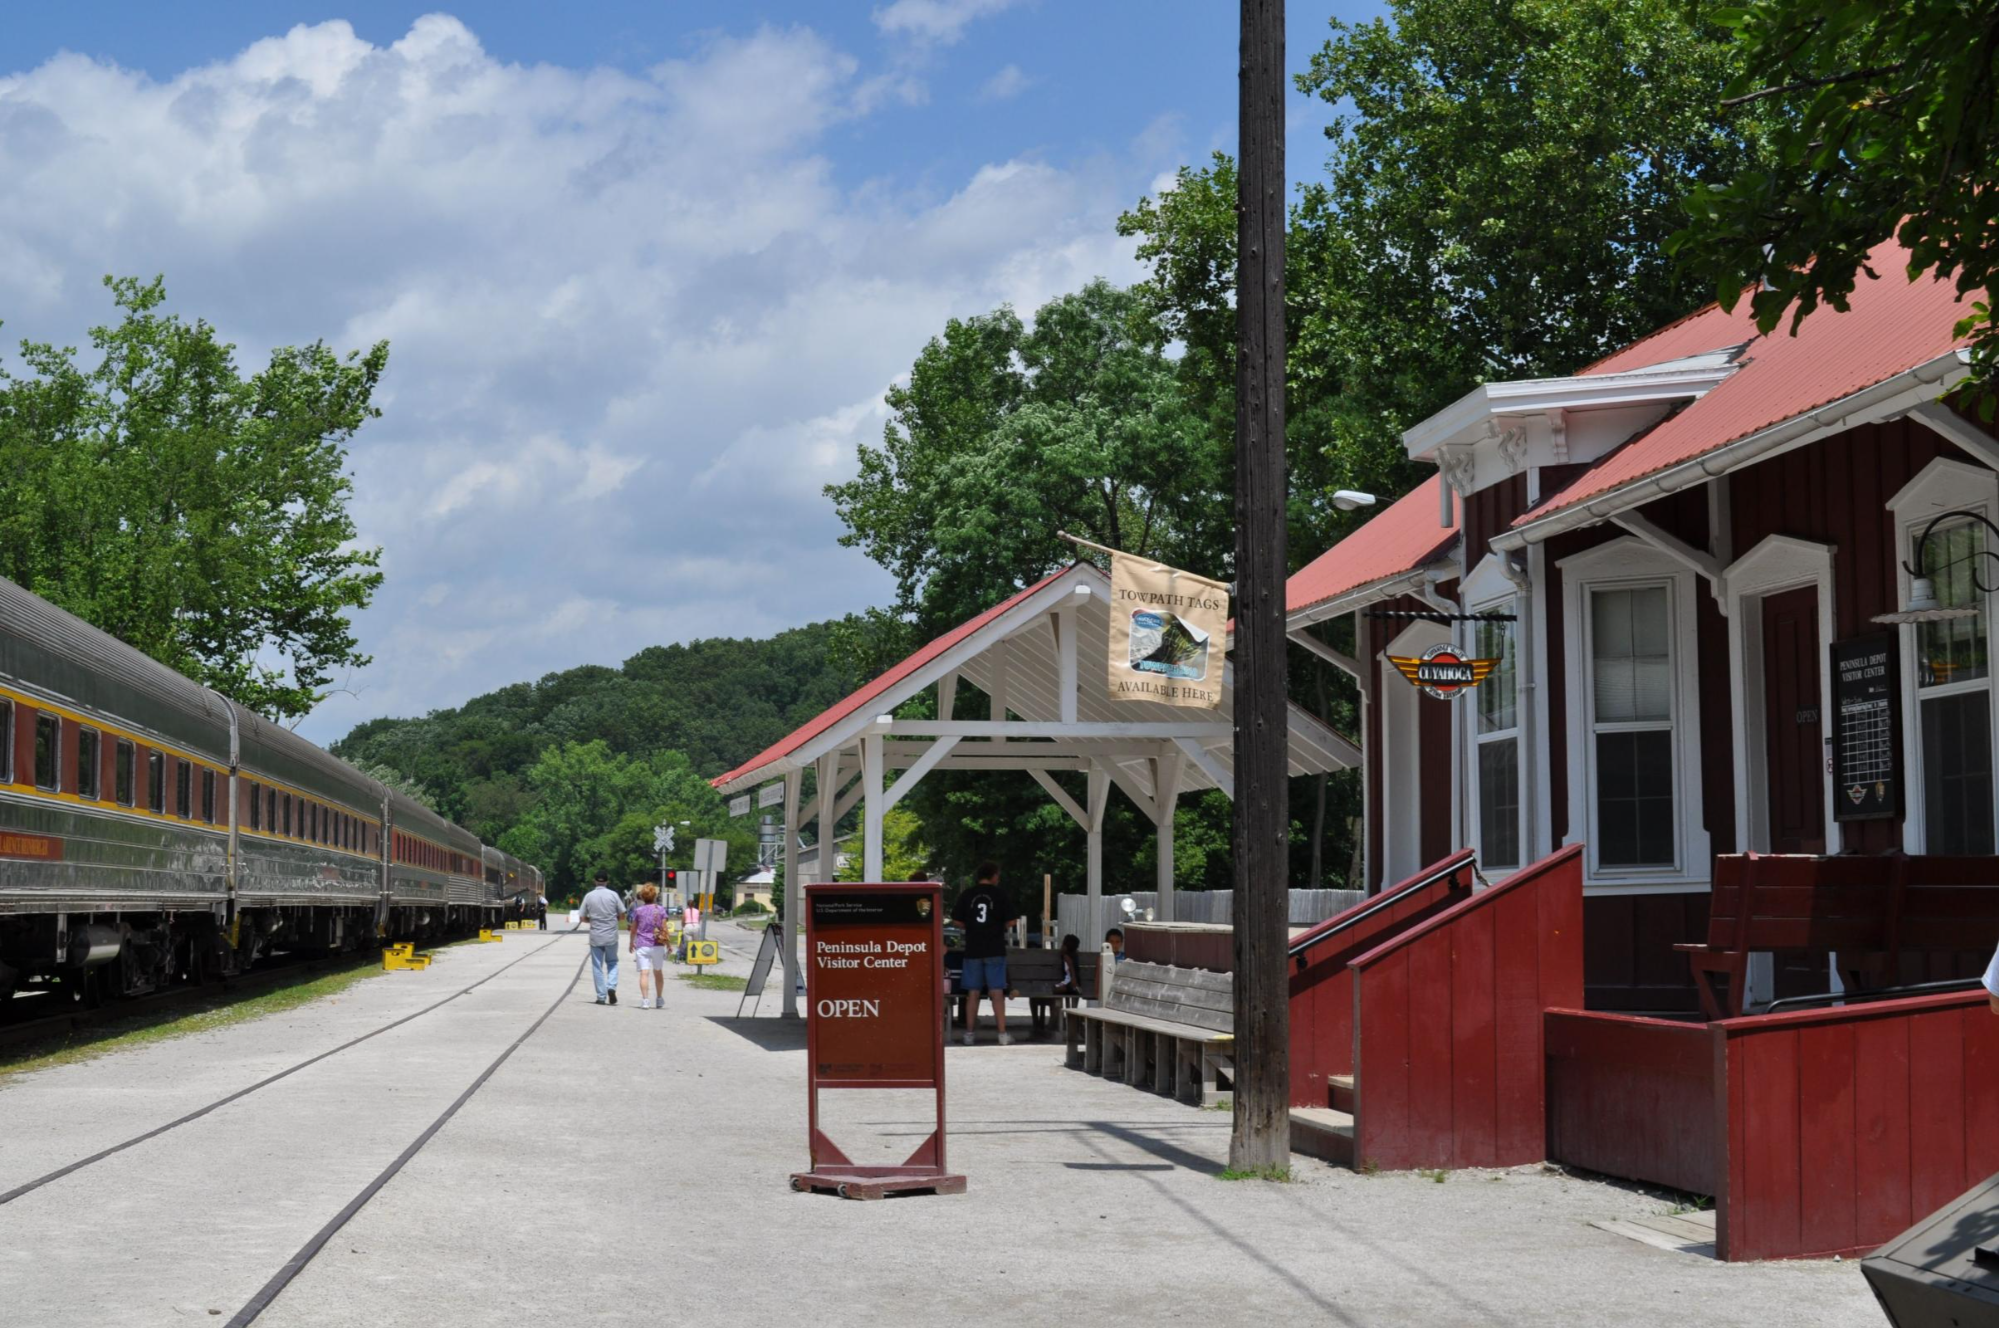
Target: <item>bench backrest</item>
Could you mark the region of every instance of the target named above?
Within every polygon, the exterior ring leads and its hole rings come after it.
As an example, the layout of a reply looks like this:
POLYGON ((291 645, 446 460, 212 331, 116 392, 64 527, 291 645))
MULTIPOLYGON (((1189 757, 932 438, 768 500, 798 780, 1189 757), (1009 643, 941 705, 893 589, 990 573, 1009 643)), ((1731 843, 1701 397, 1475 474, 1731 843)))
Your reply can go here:
POLYGON ((1228 973, 1127 961, 1114 968, 1110 993, 1104 1004, 1106 1009, 1195 1026, 1212 1032, 1233 1033, 1233 977, 1228 973))
MULTIPOLYGON (((1060 950, 1043 948, 1010 948, 1007 957, 1008 983, 1029 982, 1055 984, 1061 981, 1063 971, 1060 950)), ((1099 956, 1092 952, 1079 952, 1077 958, 1081 990, 1087 992, 1094 991, 1099 956)))
POLYGON ((1826 857, 1751 853, 1716 857, 1709 931, 1709 947, 1724 950, 1819 950, 1881 951, 1889 948, 1894 907, 1908 859, 1899 855, 1826 857))

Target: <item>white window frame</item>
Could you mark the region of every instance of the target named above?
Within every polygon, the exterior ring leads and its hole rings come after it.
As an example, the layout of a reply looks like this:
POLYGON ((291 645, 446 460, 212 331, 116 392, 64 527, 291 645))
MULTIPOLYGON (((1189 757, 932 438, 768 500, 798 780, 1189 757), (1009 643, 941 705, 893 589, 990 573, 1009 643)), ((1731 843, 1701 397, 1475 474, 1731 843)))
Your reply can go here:
MULTIPOLYGON (((1939 513, 1955 510, 1970 511, 1993 521, 1999 508, 1994 471, 1949 457, 1936 458, 1887 501, 1892 523, 1897 606, 1907 603, 1912 581, 1906 567, 1923 527, 1939 513)), ((1991 667, 1995 596, 1988 593, 1984 607, 1989 673, 1983 680, 1922 690, 1917 686, 1917 626, 1900 625, 1902 735, 1904 759, 1904 851, 1915 855, 1928 852, 1920 705, 1923 698, 1956 695, 1984 688, 1987 692, 1995 775, 1995 801, 1999 801, 1999 695, 1992 695, 1999 678, 1999 668, 1991 667)), ((1986 531, 1987 547, 1999 553, 1999 543, 1986 531)), ((1990 581, 1999 566, 1993 563, 1993 571, 1982 573, 1990 581)), ((1999 806, 1994 806, 1995 827, 1999 829, 1999 806)))
POLYGON ((1627 535, 1561 560, 1566 672, 1565 700, 1569 777, 1567 842, 1585 842, 1584 879, 1585 893, 1696 892, 1710 888, 1712 857, 1702 806, 1697 596, 1703 592, 1692 569, 1635 537, 1627 535), (1670 866, 1603 868, 1597 861, 1596 783, 1589 602, 1591 592, 1662 585, 1667 589, 1672 667, 1671 719, 1675 801, 1674 861, 1670 866))
MULTIPOLYGON (((1513 728, 1484 735, 1479 731, 1478 688, 1458 701, 1466 708, 1461 718, 1468 799, 1465 815, 1467 837, 1479 855, 1480 866, 1514 871, 1534 860, 1528 822, 1529 795, 1525 765, 1526 707, 1532 702, 1524 674, 1518 670, 1524 654, 1520 620, 1520 588, 1504 576, 1497 555, 1487 555, 1464 581, 1462 601, 1470 613, 1505 612, 1514 614, 1515 719, 1513 728), (1508 864, 1489 860, 1484 843, 1480 749, 1487 741, 1513 740, 1517 795, 1516 818, 1516 860, 1508 864)), ((1458 646, 1469 658, 1476 654, 1478 622, 1467 622, 1458 646)))

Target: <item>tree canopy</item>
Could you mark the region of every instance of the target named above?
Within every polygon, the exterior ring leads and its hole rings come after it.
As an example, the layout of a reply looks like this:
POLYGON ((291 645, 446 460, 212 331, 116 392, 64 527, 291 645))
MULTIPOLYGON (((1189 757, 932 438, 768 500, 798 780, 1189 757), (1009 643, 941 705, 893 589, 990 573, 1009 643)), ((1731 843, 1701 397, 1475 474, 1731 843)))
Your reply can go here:
POLYGON ((950 322, 918 355, 908 383, 888 390, 889 420, 881 446, 862 445, 856 478, 826 489, 848 530, 841 542, 861 548, 898 579, 898 611, 924 632, 949 627, 1075 558, 1076 550, 1055 535, 1058 529, 1207 572, 1219 571, 1229 543, 1224 451, 1186 406, 1158 324, 1146 318, 1133 294, 1100 281, 1043 305, 1030 329, 1010 307, 950 322))
POLYGON ((1719 14, 1734 27, 1741 64, 1722 105, 1773 124, 1769 153, 1689 192, 1690 223, 1673 241, 1674 251, 1709 282, 1726 307, 1748 292, 1758 327, 1769 333, 1790 313, 1793 326, 1823 304, 1842 310, 1871 251, 1892 235, 1908 250, 1907 277, 1933 272, 1972 299, 1958 334, 1971 336, 1983 410, 1990 420, 1999 379, 1999 328, 1987 293, 1999 262, 1999 178, 1995 178, 1999 123, 1999 6, 1950 0, 1907 0, 1828 6, 1807 0, 1765 0, 1719 14))
POLYGON ((106 278, 121 320, 90 332, 96 363, 81 364, 74 349, 26 341, 19 350, 26 373, 0 372, 0 573, 183 673, 277 719, 309 712, 339 671, 366 664, 347 615, 368 604, 380 581, 377 550, 355 547, 345 444, 378 413, 372 398, 387 362, 387 343, 341 357, 321 343, 275 350, 265 368, 246 377, 209 323, 163 312, 163 282, 106 278))

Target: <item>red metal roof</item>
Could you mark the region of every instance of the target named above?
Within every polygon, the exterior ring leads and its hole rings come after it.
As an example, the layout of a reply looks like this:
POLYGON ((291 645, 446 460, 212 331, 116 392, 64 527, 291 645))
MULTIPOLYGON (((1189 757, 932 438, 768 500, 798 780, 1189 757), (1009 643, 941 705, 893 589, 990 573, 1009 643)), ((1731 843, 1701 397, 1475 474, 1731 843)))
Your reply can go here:
POLYGON ((712 786, 721 787, 785 758, 842 721, 863 710, 900 683, 1071 569, 1065 568, 1016 593, 999 604, 933 640, 872 681, 848 695, 741 766, 711 781, 712 786))
POLYGON ((1456 538, 1457 524, 1445 528, 1438 524, 1440 476, 1432 475, 1292 576, 1287 583, 1287 613, 1296 613, 1372 583, 1413 571, 1431 561, 1456 538))
POLYGON ((1755 336, 1745 298, 1731 314, 1711 305, 1589 367, 1588 373, 1617 372, 1748 342, 1736 373, 1682 410, 1605 457, 1574 483, 1513 522, 1522 525, 1706 453, 1884 381, 1945 354, 1962 343, 1953 334, 1954 324, 1969 311, 1948 281, 1906 279, 1906 253, 1892 240, 1870 253, 1869 264, 1884 276, 1859 281, 1845 313, 1824 307, 1805 320, 1793 337, 1786 322, 1768 336, 1755 336))

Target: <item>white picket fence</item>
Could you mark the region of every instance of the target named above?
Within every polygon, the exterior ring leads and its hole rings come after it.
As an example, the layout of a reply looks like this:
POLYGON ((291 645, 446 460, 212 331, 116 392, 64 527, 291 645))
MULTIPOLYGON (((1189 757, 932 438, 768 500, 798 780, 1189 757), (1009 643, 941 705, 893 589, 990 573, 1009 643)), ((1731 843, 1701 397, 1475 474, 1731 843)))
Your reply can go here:
MULTIPOLYGON (((1365 892, 1335 889, 1294 889, 1289 892, 1289 921, 1292 926, 1307 926, 1323 920, 1366 899, 1365 892)), ((1175 894, 1176 912, 1175 921, 1226 924, 1232 922, 1232 890, 1211 891, 1180 891, 1175 894)), ((1066 892, 1056 897, 1057 917, 1055 943, 1065 934, 1077 934, 1091 949, 1100 942, 1100 933, 1089 925, 1087 895, 1066 892)), ((1123 915, 1120 901, 1129 897, 1141 914, 1147 908, 1157 909, 1157 893, 1150 891, 1107 893, 1102 896, 1103 927, 1115 926, 1123 915)))

